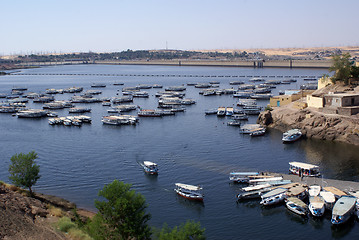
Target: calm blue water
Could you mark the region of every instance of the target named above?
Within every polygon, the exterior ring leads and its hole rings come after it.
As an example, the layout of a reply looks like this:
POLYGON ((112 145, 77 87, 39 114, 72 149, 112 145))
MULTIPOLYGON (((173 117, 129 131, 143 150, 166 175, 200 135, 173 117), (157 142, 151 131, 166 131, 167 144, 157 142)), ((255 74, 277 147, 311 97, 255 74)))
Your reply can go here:
MULTIPOLYGON (((186 112, 163 118, 141 119, 137 126, 124 126, 118 127, 102 125, 101 116, 107 115, 106 108, 99 103, 85 106, 92 107, 91 117, 94 123, 80 127, 50 126, 46 120, 20 119, 7 114, 0 114, 0 151, 1 155, 0 168, 0 180, 8 181, 8 166, 12 155, 21 152, 26 153, 33 150, 37 152, 42 176, 35 187, 35 191, 56 195, 74 202, 80 207, 95 210, 93 203, 99 190, 106 184, 116 179, 133 184, 134 189, 145 196, 148 204, 148 210, 152 215, 151 225, 159 227, 166 221, 170 226, 178 225, 188 219, 199 221, 205 227, 208 239, 272 239, 276 238, 357 239, 359 235, 359 223, 354 221, 342 228, 332 228, 328 216, 322 220, 304 219, 292 214, 283 206, 263 210, 257 201, 236 204, 235 196, 241 186, 228 184, 228 173, 233 170, 252 170, 288 173, 288 161, 301 161, 320 165, 324 177, 359 181, 359 163, 358 148, 344 144, 309 140, 302 140, 293 144, 284 145, 281 141, 281 132, 272 130, 263 137, 253 138, 239 134, 238 128, 226 126, 227 119, 204 115, 204 109, 235 105, 237 100, 230 95, 214 96, 204 96, 197 94, 200 90, 188 85, 185 97, 196 99, 197 104, 187 107, 186 112), (175 182, 203 185, 206 197, 203 205, 182 199, 173 192, 175 182), (160 172, 158 177, 146 176, 137 162, 145 160, 153 161, 159 164, 160 172)), ((141 84, 161 84, 165 86, 181 85, 190 82, 199 82, 220 81, 220 88, 230 88, 229 82, 238 79, 224 76, 244 75, 249 76, 273 76, 281 80, 280 76, 321 76, 327 70, 301 69, 262 69, 240 68, 188 67, 84 65, 80 66, 63 66, 24 70, 23 73, 78 73, 87 74, 102 73, 106 74, 167 75, 199 75, 222 76, 217 78, 122 76, 17 76, 13 75, 0 77, 0 91, 9 93, 12 86, 27 86, 31 92, 43 91, 48 88, 67 88, 73 86, 81 86, 88 90, 93 82, 103 82, 108 84, 99 97, 113 97, 122 86, 113 86, 113 82, 124 82, 126 87, 141 84)), ((135 99, 133 103, 145 109, 157 107, 157 100, 154 95, 159 89, 149 89, 150 97, 146 99, 135 99)), ((303 82, 302 78, 298 78, 298 82, 290 85, 279 85, 272 93, 277 94, 278 90, 291 89, 298 89, 303 82)), ((70 99, 71 94, 56 95, 56 99, 70 99)), ((41 104, 29 103, 29 107, 42 108, 41 104)), ((66 110, 58 110, 60 116, 68 115, 66 110)), ((248 123, 255 123, 257 117, 251 117, 248 123)), ((263 100, 260 105, 265 106, 268 102, 263 100)))

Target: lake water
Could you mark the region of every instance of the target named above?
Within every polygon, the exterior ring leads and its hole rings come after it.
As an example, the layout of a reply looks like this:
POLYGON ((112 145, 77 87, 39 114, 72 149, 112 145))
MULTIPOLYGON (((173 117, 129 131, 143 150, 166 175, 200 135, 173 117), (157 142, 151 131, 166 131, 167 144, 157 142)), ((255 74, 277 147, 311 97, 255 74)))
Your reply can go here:
MULTIPOLYGON (((37 153, 41 177, 35 187, 35 191, 60 196, 76 203, 79 207, 94 210, 94 200, 102 187, 116 179, 133 184, 134 189, 145 196, 152 218, 150 222, 152 226, 161 227, 165 221, 171 226, 178 225, 188 219, 199 221, 206 230, 207 239, 280 239, 284 238, 305 239, 359 239, 359 224, 354 220, 342 228, 332 228, 329 215, 322 219, 302 218, 292 214, 283 206, 271 208, 262 208, 256 200, 237 204, 235 197, 241 186, 229 184, 228 173, 233 170, 268 171, 288 173, 288 161, 300 161, 319 165, 324 177, 359 181, 359 163, 358 148, 344 144, 310 140, 302 140, 292 144, 282 144, 281 139, 282 133, 271 129, 265 136, 256 138, 240 134, 238 128, 225 125, 228 119, 205 115, 203 110, 223 106, 233 106, 238 100, 230 95, 212 96, 199 96, 199 89, 187 85, 186 98, 194 98, 198 103, 186 108, 186 112, 163 118, 142 118, 137 126, 108 126, 101 123, 102 116, 107 115, 107 108, 98 103, 89 105, 81 104, 75 105, 91 107, 92 124, 80 127, 50 126, 46 119, 19 119, 8 114, 0 114, 0 151, 2 160, 0 162, 0 180, 8 181, 8 168, 11 156, 21 152, 26 153, 33 150, 37 153), (174 186, 177 182, 203 186, 205 195, 204 204, 188 201, 177 196, 173 190, 174 186), (161 173, 156 177, 145 175, 138 163, 146 160, 157 162, 161 173)), ((240 80, 248 81, 249 77, 237 78, 227 76, 269 76, 265 79, 284 79, 289 76, 320 76, 328 71, 321 69, 273 69, 193 67, 83 65, 72 65, 23 70, 22 73, 95 74, 118 74, 123 76, 68 75, 9 75, 0 77, 0 92, 10 93, 12 86, 26 86, 30 92, 43 92, 48 88, 66 88, 74 86, 82 86, 87 91, 92 83, 106 83, 108 87, 101 89, 103 93, 98 97, 114 97, 118 89, 139 84, 161 84, 165 87, 181 85, 190 82, 199 82, 220 81, 220 88, 230 88, 229 81, 240 80), (179 77, 178 75, 193 75, 214 77, 179 77), (123 82, 125 86, 113 86, 113 82, 123 82)), ((134 99, 134 103, 145 109, 157 108, 157 99, 154 95, 159 89, 149 89, 150 97, 146 99, 134 99)), ((302 77, 298 77, 298 82, 287 85, 278 85, 273 94, 285 89, 298 89, 304 82, 302 77)), ((56 100, 69 99, 73 94, 56 95, 56 100)), ((60 116, 68 115, 67 109, 57 111, 60 116)), ((42 108, 42 104, 30 103, 29 107, 42 108)), ((252 116, 248 122, 255 123, 257 116, 252 116)), ((265 106, 269 101, 259 101, 260 105, 265 106)))

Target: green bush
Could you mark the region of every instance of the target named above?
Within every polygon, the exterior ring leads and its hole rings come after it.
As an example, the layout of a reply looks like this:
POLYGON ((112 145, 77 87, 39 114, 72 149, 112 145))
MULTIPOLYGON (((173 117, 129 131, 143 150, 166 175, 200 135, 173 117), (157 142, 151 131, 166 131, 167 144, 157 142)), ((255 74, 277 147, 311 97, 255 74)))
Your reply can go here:
POLYGON ((69 232, 69 230, 73 228, 77 228, 77 225, 71 221, 71 219, 67 217, 63 217, 59 219, 58 224, 58 229, 59 227, 60 231, 65 232, 69 232))

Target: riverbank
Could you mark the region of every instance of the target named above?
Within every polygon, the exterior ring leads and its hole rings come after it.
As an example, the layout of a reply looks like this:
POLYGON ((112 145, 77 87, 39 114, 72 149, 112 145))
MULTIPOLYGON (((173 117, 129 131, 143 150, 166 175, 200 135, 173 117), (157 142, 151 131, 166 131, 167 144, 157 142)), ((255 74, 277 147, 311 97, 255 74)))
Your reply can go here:
MULTIPOLYGON (((40 240, 55 239, 69 239, 65 234, 56 229, 56 224, 60 217, 64 216, 73 217, 73 210, 76 209, 76 205, 64 199, 54 196, 35 193, 34 197, 29 197, 27 191, 18 188, 12 185, 1 183, 0 186, 0 239, 36 239, 40 240)), ((94 215, 95 214, 84 209, 80 209, 76 211, 82 219, 85 219, 94 215)))
MULTIPOLYGON (((325 140, 342 142, 359 146, 359 114, 348 116, 329 113, 318 108, 314 108, 308 107, 304 109, 299 109, 294 106, 297 102, 305 102, 307 98, 303 98, 284 106, 275 107, 270 111, 261 112, 258 118, 257 122, 267 127, 277 129, 284 132, 290 129, 296 128, 300 129, 304 136, 310 138, 325 140)), ((317 90, 312 94, 325 94, 331 92, 346 92, 346 89, 351 89, 350 94, 359 93, 359 87, 353 88, 346 86, 330 86, 317 90)))

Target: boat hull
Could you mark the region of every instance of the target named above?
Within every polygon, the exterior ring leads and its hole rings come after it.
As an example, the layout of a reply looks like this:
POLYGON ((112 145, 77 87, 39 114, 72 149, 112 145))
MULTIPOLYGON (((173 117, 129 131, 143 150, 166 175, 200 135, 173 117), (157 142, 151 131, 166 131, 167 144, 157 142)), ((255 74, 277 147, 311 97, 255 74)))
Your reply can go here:
POLYGON ((203 196, 199 196, 187 194, 182 192, 177 189, 175 189, 175 192, 180 196, 190 200, 198 201, 203 202, 203 196))

